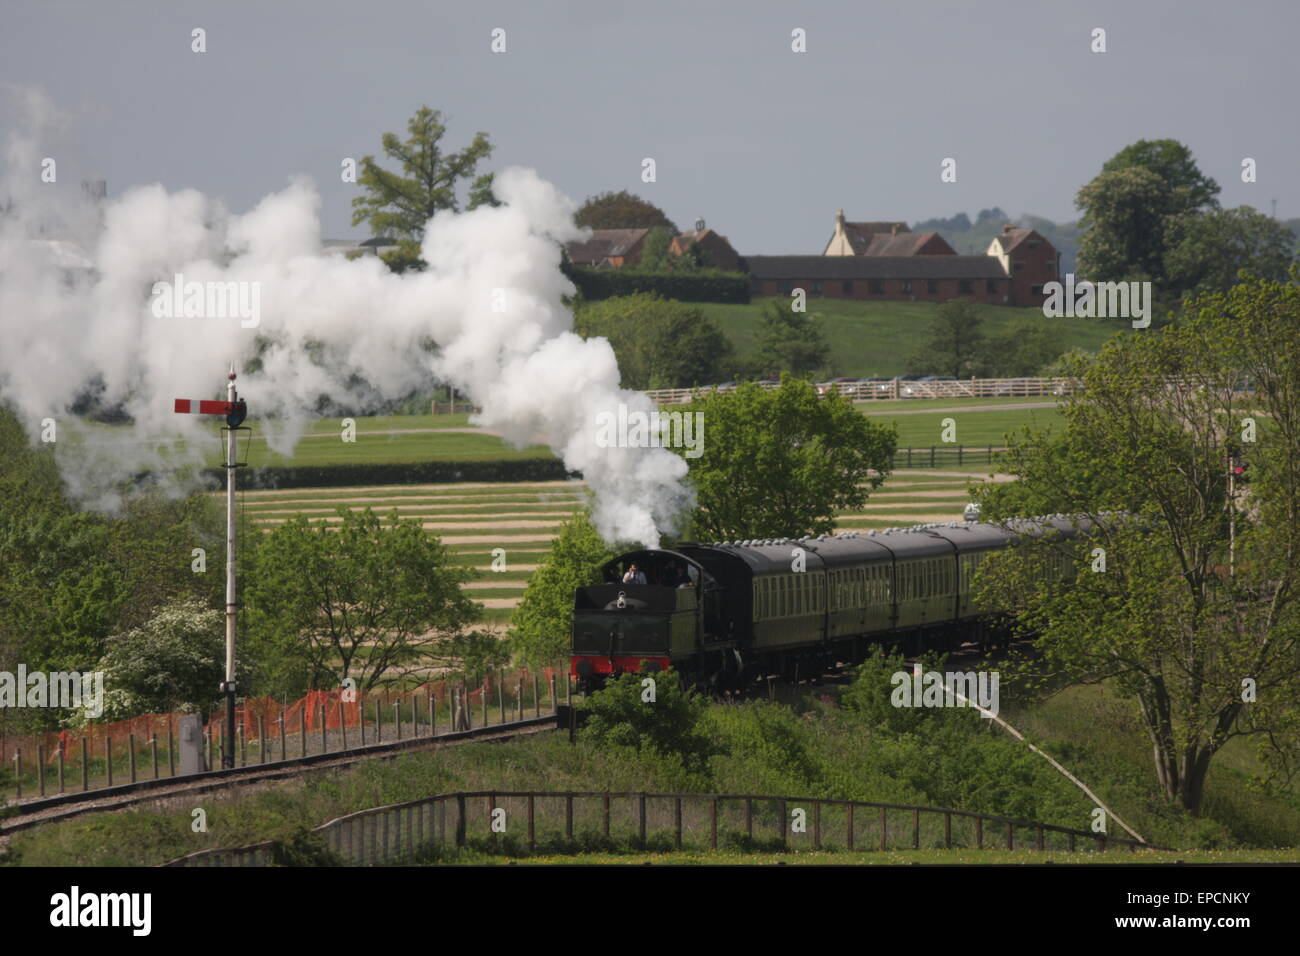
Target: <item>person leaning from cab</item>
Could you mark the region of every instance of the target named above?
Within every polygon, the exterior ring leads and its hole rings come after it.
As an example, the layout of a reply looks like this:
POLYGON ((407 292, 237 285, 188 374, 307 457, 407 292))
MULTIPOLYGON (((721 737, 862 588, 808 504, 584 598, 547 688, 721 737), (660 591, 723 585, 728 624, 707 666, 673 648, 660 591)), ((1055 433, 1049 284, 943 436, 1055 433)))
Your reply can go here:
POLYGON ((645 574, 639 570, 638 565, 632 564, 622 578, 624 584, 630 584, 645 585, 647 581, 645 574))

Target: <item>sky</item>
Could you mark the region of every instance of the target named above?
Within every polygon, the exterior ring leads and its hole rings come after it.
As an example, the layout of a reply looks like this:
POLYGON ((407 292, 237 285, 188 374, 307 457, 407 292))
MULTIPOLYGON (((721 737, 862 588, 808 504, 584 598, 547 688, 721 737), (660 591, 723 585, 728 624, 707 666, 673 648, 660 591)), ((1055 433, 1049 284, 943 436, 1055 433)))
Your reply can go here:
MULTIPOLYGON (((62 189, 84 178, 105 178, 111 197, 136 184, 197 189, 242 212, 300 175, 317 183, 325 238, 365 238, 365 226, 352 226, 350 201, 360 187, 340 180, 342 159, 381 154, 381 134, 399 132, 421 104, 443 111, 449 129, 443 145, 458 149, 482 129, 496 148, 481 172, 526 165, 576 200, 607 190, 629 189, 660 205, 682 229, 701 216, 744 254, 820 253, 841 207, 850 220, 920 220, 998 206, 1014 217, 1028 212, 1063 222, 1075 218, 1074 195, 1108 157, 1134 140, 1172 137, 1189 145, 1202 171, 1219 181, 1223 206, 1251 205, 1282 218, 1300 217, 1295 47, 1300 8, 1293 0, 1068 2, 769 2, 464 2, 229 0, 218 2, 7 0, 0 10, 0 85, 40 88, 73 117, 60 143, 62 189), (191 52, 191 30, 206 30, 206 53, 191 52), (1257 182, 1241 182, 1242 159, 1255 159, 1257 182), (940 182, 941 163, 956 160, 956 182, 940 182), (1105 29, 1106 52, 1092 52, 1095 28, 1105 29), (505 30, 505 53, 491 50, 494 29, 505 30), (645 158, 655 160, 655 182, 641 181, 645 158), (806 52, 792 51, 794 30, 804 30, 806 52)), ((16 113, 0 94, 0 139, 16 113)))

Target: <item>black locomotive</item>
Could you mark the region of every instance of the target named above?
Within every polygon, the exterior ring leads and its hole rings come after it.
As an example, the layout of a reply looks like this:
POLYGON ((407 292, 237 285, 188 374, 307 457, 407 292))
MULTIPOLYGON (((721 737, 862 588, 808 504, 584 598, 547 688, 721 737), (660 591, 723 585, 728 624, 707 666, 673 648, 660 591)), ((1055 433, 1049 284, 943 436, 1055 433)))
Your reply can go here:
MULTIPOLYGON (((670 549, 628 551, 603 566, 603 584, 577 588, 573 615, 571 673, 584 692, 623 672, 672 668, 689 684, 714 691, 740 688, 752 680, 774 674, 788 680, 818 674, 837 664, 860 662, 875 643, 900 646, 908 653, 952 647, 972 637, 986 641, 997 626, 998 609, 979 605, 971 594, 974 571, 985 557, 1020 536, 1059 535, 1063 541, 1092 531, 1089 519, 1053 516, 1009 522, 1008 528, 974 521, 798 539, 772 539, 703 544, 683 542, 670 549)), ((1068 548, 1059 548, 1043 561, 1042 573, 1069 579, 1074 574, 1068 548)))

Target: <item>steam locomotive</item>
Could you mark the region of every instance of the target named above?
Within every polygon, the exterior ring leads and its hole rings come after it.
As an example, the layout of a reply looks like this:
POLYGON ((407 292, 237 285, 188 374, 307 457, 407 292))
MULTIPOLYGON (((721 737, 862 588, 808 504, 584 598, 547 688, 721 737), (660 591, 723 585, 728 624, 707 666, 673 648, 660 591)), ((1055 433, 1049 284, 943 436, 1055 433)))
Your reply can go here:
MULTIPOLYGON (((672 668, 689 685, 713 692, 737 689, 772 674, 788 681, 821 673, 837 664, 861 662, 876 643, 900 647, 907 653, 952 648, 973 637, 986 644, 999 633, 999 609, 980 605, 972 594, 973 573, 986 558, 1021 536, 1055 536, 1063 543, 1092 531, 1090 520, 1059 515, 1012 521, 1006 527, 973 521, 795 539, 753 540, 704 544, 683 541, 670 550, 646 549, 624 553, 602 567, 603 584, 577 588, 573 612, 571 675, 585 693, 622 673, 672 668)), ((1068 545, 1045 550, 1040 573, 1070 580, 1075 569, 1068 545)))

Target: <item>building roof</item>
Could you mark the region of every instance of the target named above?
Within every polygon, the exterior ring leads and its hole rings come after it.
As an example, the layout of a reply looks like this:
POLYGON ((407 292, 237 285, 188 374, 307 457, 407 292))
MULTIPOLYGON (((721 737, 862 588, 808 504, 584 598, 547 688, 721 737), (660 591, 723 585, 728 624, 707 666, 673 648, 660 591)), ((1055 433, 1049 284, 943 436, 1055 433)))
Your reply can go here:
POLYGON ((995 236, 995 241, 999 243, 1004 253, 1009 252, 1032 235, 1037 235, 1036 230, 1025 228, 1017 228, 1005 223, 1000 233, 995 236))
POLYGON ((744 259, 750 274, 754 279, 920 279, 968 279, 1007 278, 997 257, 985 255, 899 256, 845 256, 793 255, 789 256, 749 256, 744 259))
POLYGON ((916 233, 901 231, 896 235, 885 233, 873 234, 865 251, 859 254, 870 256, 900 256, 917 255, 922 247, 928 242, 936 238, 942 242, 948 254, 955 254, 955 250, 936 232, 916 233))
POLYGON ((632 229, 602 229, 594 230, 590 239, 571 242, 566 245, 570 261, 576 265, 587 265, 598 264, 608 258, 624 256, 651 231, 647 228, 636 228, 632 229))
POLYGON ((843 225, 844 231, 856 255, 865 255, 874 237, 881 235, 889 237, 895 233, 906 233, 911 232, 905 222, 853 222, 845 221, 843 225))

